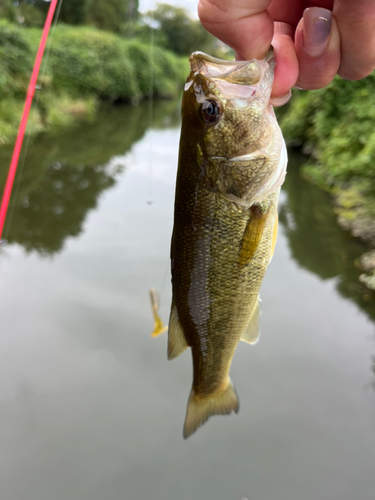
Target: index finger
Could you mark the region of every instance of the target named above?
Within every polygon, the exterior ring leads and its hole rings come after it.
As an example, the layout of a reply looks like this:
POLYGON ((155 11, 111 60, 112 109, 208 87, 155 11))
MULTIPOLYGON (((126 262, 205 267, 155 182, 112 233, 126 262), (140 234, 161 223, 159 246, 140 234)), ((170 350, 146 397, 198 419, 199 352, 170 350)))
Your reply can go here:
POLYGON ((200 0, 198 4, 198 12, 201 22, 205 29, 234 49, 238 57, 245 60, 258 59, 263 59, 271 44, 273 33, 273 21, 267 9, 272 0, 200 0))

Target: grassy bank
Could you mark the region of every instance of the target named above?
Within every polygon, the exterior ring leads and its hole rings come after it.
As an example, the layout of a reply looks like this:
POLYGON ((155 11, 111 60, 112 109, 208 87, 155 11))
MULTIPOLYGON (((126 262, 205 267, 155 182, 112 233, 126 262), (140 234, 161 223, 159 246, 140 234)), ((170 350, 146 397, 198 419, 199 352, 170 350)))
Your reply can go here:
MULTIPOLYGON (((295 91, 289 110, 282 116, 281 125, 288 145, 300 147, 311 156, 311 160, 303 169, 304 176, 333 195, 334 209, 340 225, 368 243, 370 247, 375 247, 375 95, 373 91, 375 84, 375 72, 365 79, 353 82, 343 80, 337 77, 327 88, 317 91, 295 91)), ((375 269, 369 269, 367 258, 365 269, 369 273, 361 277, 368 286, 375 289, 375 269)))
MULTIPOLYGON (((159 98, 172 98, 176 96, 184 81, 188 70, 187 60, 155 45, 150 52, 150 46, 136 40, 124 39, 117 35, 87 27, 58 26, 55 32, 41 92, 39 98, 39 106, 35 109, 31 125, 33 134, 52 125, 64 125, 69 124, 81 117, 87 118, 94 115, 100 102, 137 102, 152 95, 159 98)), ((11 142, 16 135, 28 84, 42 30, 34 28, 22 28, 0 19, 0 144, 11 142)), ((41 76, 44 70, 42 63, 41 76)))

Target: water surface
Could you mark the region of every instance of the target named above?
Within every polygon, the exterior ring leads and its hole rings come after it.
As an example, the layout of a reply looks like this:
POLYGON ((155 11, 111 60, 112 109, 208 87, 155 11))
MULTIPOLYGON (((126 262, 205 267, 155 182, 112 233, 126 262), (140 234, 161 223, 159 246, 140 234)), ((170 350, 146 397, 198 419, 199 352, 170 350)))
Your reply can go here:
MULTIPOLYGON (((161 316, 167 321, 171 296, 169 254, 178 145, 178 114, 173 103, 160 103, 154 113, 154 128, 149 127, 149 107, 121 108, 103 114, 92 124, 82 124, 72 129, 42 135, 31 143, 15 200, 13 218, 7 229, 9 244, 0 251, 1 326, 0 345, 0 475, 2 500, 148 500, 230 500, 317 500, 373 500, 375 487, 375 449, 374 298, 358 281, 359 272, 352 263, 366 248, 337 227, 327 195, 299 177, 298 166, 303 159, 293 155, 280 204, 281 229, 275 253, 262 287, 262 327, 260 343, 253 347, 240 343, 230 372, 240 398, 240 414, 213 418, 186 442, 182 438, 182 427, 191 380, 191 358, 189 350, 172 362, 166 362, 166 336, 151 340, 152 321, 147 290, 154 285, 161 293, 161 316)), ((10 150, 1 149, 0 179, 4 178, 10 150)))

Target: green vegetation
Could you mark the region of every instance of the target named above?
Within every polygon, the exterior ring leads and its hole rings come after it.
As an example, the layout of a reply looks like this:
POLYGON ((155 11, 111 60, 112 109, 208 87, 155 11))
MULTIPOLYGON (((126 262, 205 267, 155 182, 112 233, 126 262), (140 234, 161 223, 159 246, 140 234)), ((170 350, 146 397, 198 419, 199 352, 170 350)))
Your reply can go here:
MULTIPOLYGON (((100 29, 118 32, 123 22, 130 20, 136 20, 138 16, 138 0, 64 0, 61 9, 59 16, 59 21, 66 24, 75 25, 90 24, 100 29)), ((13 22, 18 22, 27 26, 42 27, 49 7, 49 2, 42 0, 18 0, 16 3, 11 0, 1 0, 0 11, 0 17, 1 17, 13 22)))
POLYGON ((312 150, 317 160, 316 166, 310 166, 308 172, 315 181, 327 187, 334 185, 338 182, 344 182, 356 179, 364 179, 373 180, 375 176, 375 131, 373 126, 375 118, 375 96, 373 91, 375 83, 375 73, 365 79, 354 82, 343 80, 337 77, 329 86, 322 90, 306 92, 297 91, 292 99, 289 110, 282 121, 283 130, 286 138, 292 144, 303 144, 312 150))
POLYGON ((167 4, 158 4, 156 10, 148 12, 146 19, 156 21, 158 25, 154 32, 161 32, 165 38, 164 48, 168 48, 177 54, 189 56, 193 52, 198 50, 206 52, 218 57, 226 57, 228 48, 205 30, 203 28, 200 21, 191 19, 184 8, 175 7, 167 4))
MULTIPOLYGON (((163 98, 171 98, 177 95, 185 80, 188 71, 187 60, 157 46, 153 47, 151 53, 149 45, 136 40, 125 39, 117 35, 86 26, 78 27, 64 25, 57 27, 39 100, 39 105, 35 111, 32 123, 34 133, 54 124, 65 125, 79 118, 89 117, 94 115, 99 102, 104 100, 110 102, 121 101, 134 103, 152 95, 163 98)), ((16 135, 34 59, 41 33, 38 28, 21 28, 9 22, 0 19, 0 144, 11 141, 16 135)))
MULTIPOLYGON (((188 72, 187 56, 194 50, 204 50, 219 57, 227 57, 229 53, 227 48, 204 30, 199 21, 191 19, 185 9, 162 4, 157 5, 155 10, 142 15, 138 12, 138 0, 64 0, 59 16, 46 71, 42 67, 41 76, 44 72, 42 93, 36 93, 34 111, 29 129, 34 133, 47 128, 51 125, 67 125, 80 118, 91 118, 102 101, 115 102, 120 101, 136 103, 152 96, 160 98, 173 98, 179 93, 188 72)), ((0 7, 0 145, 15 139, 21 115, 27 88, 49 3, 43 0, 1 0, 0 7)))
MULTIPOLYGON (((327 88, 317 91, 295 91, 288 110, 281 118, 281 125, 288 145, 301 146, 305 152, 310 154, 311 160, 301 169, 305 177, 333 195, 334 211, 340 226, 375 247, 375 96, 373 90, 375 83, 375 72, 365 79, 353 82, 343 80, 337 77, 327 88)), ((365 282, 363 274, 361 281, 365 282)), ((375 283, 370 287, 375 288, 375 283)))
POLYGON ((346 218, 353 217, 347 210, 358 205, 360 198, 366 196, 366 211, 375 217, 374 189, 375 171, 375 96, 373 90, 375 83, 375 72, 365 79, 354 82, 342 80, 337 77, 327 88, 317 91, 296 91, 290 104, 288 111, 280 121, 286 139, 289 145, 303 146, 305 151, 312 154, 313 160, 304 168, 304 174, 316 184, 338 196, 346 218))

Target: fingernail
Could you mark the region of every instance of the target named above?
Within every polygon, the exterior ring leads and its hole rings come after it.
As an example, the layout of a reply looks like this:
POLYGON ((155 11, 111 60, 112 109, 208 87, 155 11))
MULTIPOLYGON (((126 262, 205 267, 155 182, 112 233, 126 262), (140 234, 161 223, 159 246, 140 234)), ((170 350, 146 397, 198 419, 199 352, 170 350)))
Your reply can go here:
POLYGON ((281 97, 275 98, 270 97, 270 104, 273 106, 277 107, 281 106, 285 104, 291 99, 292 95, 291 89, 288 93, 281 97))
POLYGON ((327 45, 331 27, 332 17, 332 12, 324 8, 314 7, 305 9, 303 16, 303 43, 305 51, 311 56, 316 57, 323 53, 327 45))

